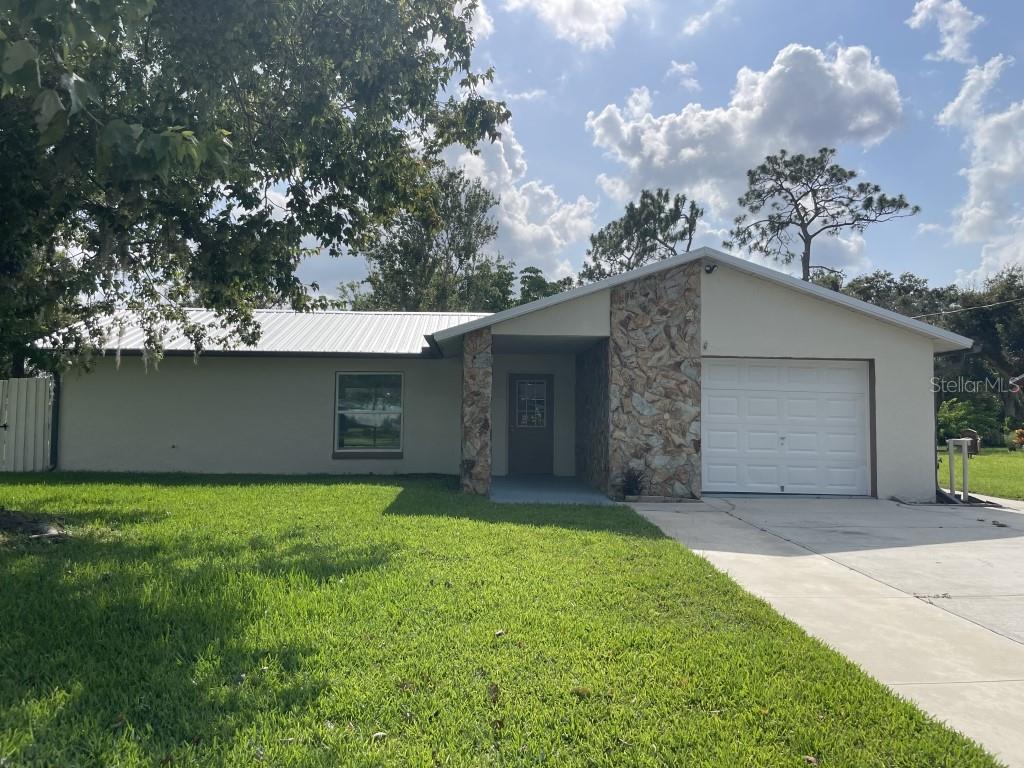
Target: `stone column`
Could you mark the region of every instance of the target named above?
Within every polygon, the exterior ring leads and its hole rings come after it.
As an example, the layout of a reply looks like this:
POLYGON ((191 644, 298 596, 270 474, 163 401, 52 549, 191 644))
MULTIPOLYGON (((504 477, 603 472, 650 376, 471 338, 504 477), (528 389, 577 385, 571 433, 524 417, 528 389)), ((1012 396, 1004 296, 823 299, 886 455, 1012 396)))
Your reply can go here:
POLYGON ((665 497, 699 498, 701 494, 700 423, 701 390, 700 305, 701 263, 696 261, 615 287, 611 296, 610 372, 610 439, 609 452, 610 486, 617 491, 625 471, 630 468, 644 472, 647 493, 665 497))
POLYGON ((492 380, 492 336, 489 327, 467 333, 463 337, 463 366, 461 422, 462 440, 461 487, 464 492, 482 495, 486 495, 490 492, 492 462, 491 435, 492 380))

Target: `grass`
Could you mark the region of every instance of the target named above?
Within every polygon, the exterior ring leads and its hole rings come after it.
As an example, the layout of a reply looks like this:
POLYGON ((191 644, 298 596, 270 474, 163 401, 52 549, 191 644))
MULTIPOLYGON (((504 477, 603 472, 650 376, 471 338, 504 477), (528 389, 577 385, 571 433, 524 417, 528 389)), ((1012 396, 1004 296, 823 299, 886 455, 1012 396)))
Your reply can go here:
MULTIPOLYGON (((970 491, 1000 498, 1024 500, 1024 450, 1011 452, 1003 448, 982 448, 982 454, 969 460, 969 479, 970 491)), ((944 448, 939 450, 938 482, 944 489, 949 483, 948 455, 944 448)), ((958 490, 962 483, 962 472, 961 459, 957 455, 954 465, 958 490)))
POLYGON ((994 766, 982 749, 926 717, 624 507, 501 506, 453 493, 444 479, 362 480, 0 475, 0 507, 60 519, 70 535, 54 541, 9 534, 0 542, 0 760, 2 766, 464 766, 806 766, 902 766, 994 766))

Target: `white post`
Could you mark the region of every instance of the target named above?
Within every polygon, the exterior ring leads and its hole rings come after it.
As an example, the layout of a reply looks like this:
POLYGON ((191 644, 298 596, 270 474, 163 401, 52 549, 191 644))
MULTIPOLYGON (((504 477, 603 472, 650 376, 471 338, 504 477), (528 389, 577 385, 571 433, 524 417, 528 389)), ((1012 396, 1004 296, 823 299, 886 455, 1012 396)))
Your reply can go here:
POLYGON ((970 440, 966 440, 961 443, 962 451, 963 474, 962 493, 962 501, 969 504, 969 450, 970 440))
POLYGON ((947 442, 948 455, 949 473, 949 492, 954 498, 956 494, 955 477, 955 469, 954 465, 955 457, 955 441, 952 439, 948 439, 947 442))
POLYGON ((961 448, 961 459, 963 463, 962 475, 963 483, 960 496, 962 502, 969 503, 969 448, 972 442, 970 438, 947 439, 949 468, 949 487, 950 495, 956 498, 956 488, 954 463, 957 447, 961 448))

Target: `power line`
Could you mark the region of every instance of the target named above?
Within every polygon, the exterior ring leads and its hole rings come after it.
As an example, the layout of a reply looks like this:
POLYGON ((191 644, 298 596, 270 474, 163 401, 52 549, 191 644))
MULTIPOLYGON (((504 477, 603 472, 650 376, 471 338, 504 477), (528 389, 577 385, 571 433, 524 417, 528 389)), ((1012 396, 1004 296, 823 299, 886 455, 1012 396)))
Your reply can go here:
POLYGON ((970 311, 990 308, 1015 303, 1024 302, 1024 297, 1020 297, 1015 299, 1006 300, 989 304, 962 308, 953 310, 949 310, 913 316, 912 319, 921 319, 930 317, 941 316, 960 313, 970 311))

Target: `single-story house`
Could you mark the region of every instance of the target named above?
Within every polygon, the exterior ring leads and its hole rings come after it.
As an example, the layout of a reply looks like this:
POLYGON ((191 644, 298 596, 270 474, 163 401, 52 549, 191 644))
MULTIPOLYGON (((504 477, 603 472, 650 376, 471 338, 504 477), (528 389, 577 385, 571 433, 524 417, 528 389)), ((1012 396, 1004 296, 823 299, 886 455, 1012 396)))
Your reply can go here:
MULTIPOLYGON (((65 374, 60 391, 57 468, 67 470, 239 473, 460 473, 465 491, 487 494, 494 475, 574 475, 614 495, 627 468, 643 469, 651 495, 698 498, 703 492, 864 495, 933 501, 935 489, 933 355, 971 348, 971 340, 706 247, 611 278, 494 314, 361 312, 302 313, 268 310, 256 313, 264 333, 256 347, 206 350, 196 361, 185 339, 166 339, 166 357, 156 367, 108 354, 90 372, 65 374)), ((142 335, 130 330, 119 339, 120 357, 142 353, 142 335)))

